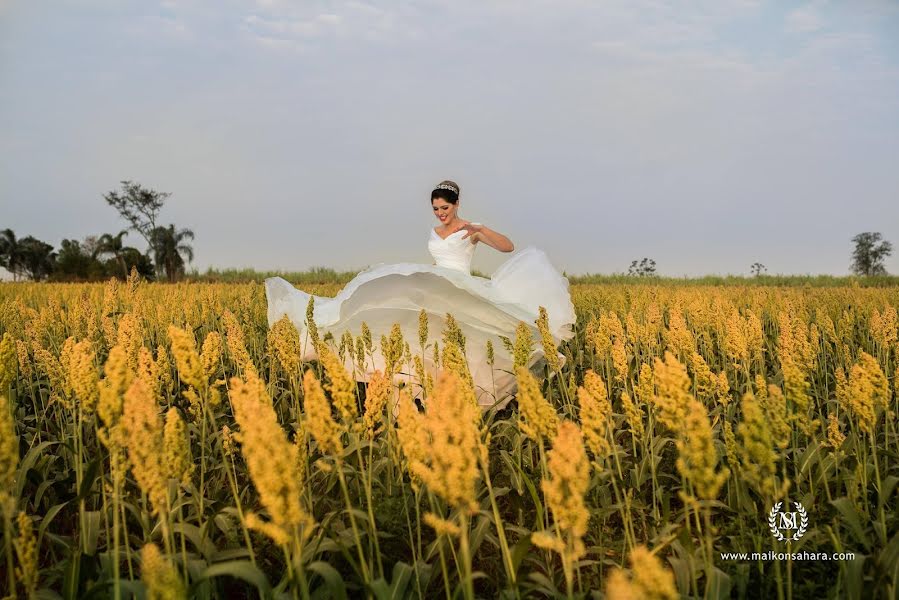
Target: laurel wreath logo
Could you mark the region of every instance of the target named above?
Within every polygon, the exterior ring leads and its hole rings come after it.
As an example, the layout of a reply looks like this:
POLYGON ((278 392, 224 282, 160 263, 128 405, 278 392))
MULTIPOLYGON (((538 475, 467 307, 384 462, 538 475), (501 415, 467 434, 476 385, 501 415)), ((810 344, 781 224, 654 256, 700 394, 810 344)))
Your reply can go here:
POLYGON ((800 502, 796 501, 793 503, 799 516, 799 526, 794 534, 790 536, 785 536, 777 526, 776 521, 783 502, 777 502, 772 508, 768 515, 768 520, 769 528, 773 536, 779 541, 797 541, 803 536, 807 529, 808 525, 808 516, 806 511, 800 502))
POLYGON ((782 506, 782 502, 779 502, 774 505, 770 511, 768 516, 768 520, 769 528, 773 536, 779 541, 783 541, 784 537, 776 525, 776 516, 782 506))

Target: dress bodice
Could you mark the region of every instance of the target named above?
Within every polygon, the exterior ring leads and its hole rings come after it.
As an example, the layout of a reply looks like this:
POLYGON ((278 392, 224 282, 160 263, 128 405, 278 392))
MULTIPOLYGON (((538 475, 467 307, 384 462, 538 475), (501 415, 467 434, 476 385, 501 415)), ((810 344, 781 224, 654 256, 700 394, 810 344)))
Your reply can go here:
POLYGON ((428 244, 428 248, 437 266, 443 267, 470 273, 471 262, 476 245, 472 243, 470 239, 462 239, 467 230, 457 231, 442 239, 432 227, 431 236, 428 244))

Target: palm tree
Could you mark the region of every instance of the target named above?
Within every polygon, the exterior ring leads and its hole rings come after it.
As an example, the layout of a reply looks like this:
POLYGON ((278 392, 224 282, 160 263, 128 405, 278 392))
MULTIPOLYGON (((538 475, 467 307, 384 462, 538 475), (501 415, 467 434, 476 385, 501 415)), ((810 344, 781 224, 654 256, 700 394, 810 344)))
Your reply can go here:
POLYGON ((188 262, 193 261, 193 250, 191 246, 185 243, 185 240, 194 238, 194 233, 188 229, 175 230, 174 223, 166 227, 159 226, 153 229, 151 237, 151 247, 153 251, 157 272, 163 271, 170 282, 174 282, 178 276, 183 275, 185 265, 182 254, 187 257, 188 262))
POLYGON ((128 273, 124 258, 124 247, 122 238, 128 234, 127 230, 123 230, 115 235, 104 233, 97 241, 96 252, 97 256, 110 255, 114 257, 118 266, 122 277, 127 277, 128 273))
POLYGON ((23 250, 15 234, 11 229, 8 228, 0 232, 0 265, 7 270, 13 275, 14 280, 17 280, 22 268, 23 250))

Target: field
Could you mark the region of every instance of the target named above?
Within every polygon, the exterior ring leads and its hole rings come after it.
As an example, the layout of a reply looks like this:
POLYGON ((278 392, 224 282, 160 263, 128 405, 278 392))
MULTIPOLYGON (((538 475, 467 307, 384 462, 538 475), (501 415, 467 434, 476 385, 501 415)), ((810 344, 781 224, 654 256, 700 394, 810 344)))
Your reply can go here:
MULTIPOLYGON (((297 332, 286 320, 268 330, 263 287, 257 283, 148 283, 136 279, 102 284, 0 284, 0 597, 67 598, 496 598, 899 598, 899 435, 896 418, 899 365, 899 287, 605 282, 572 285, 578 317, 577 336, 559 348, 565 364, 550 361, 538 372, 518 371, 519 399, 501 411, 482 412, 473 405, 462 335, 452 327, 380 339, 318 340, 322 361, 302 362, 297 332), (443 370, 424 374, 424 411, 409 398, 419 392, 417 376, 407 387, 394 385, 393 373, 417 373, 415 362, 436 345, 443 370), (348 353, 360 367, 383 349, 391 370, 360 386, 341 364, 348 353), (734 559, 722 553, 761 553, 734 559)), ((509 341, 519 358, 550 339, 522 336, 509 341)), ((341 289, 337 282, 303 288, 325 296, 341 289)))

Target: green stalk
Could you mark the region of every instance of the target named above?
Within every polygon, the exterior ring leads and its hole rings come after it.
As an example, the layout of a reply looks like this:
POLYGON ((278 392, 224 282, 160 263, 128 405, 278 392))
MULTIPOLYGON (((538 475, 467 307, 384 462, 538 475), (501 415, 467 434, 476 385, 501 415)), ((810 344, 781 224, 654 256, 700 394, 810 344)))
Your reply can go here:
POLYGON ((656 471, 656 462, 654 459, 654 424, 652 416, 653 412, 651 406, 647 406, 647 413, 648 417, 647 428, 647 440, 649 451, 652 486, 653 518, 657 524, 660 519, 660 514, 658 506, 657 494, 658 488, 658 483, 656 471))
MULTIPOLYGON (((76 477, 76 493, 80 493, 84 476, 82 460, 83 448, 81 417, 81 404, 79 400, 74 400, 77 406, 74 425, 76 430, 75 441, 75 457, 74 457, 76 477)), ((84 498, 79 499, 79 524, 81 531, 79 537, 81 542, 82 552, 87 553, 87 542, 85 536, 87 529, 86 525, 85 504, 84 498)))
POLYGON ((445 555, 443 547, 443 542, 438 538, 436 541, 438 549, 445 590, 447 600, 452 600, 452 596, 446 563, 445 555))
POLYGON ((9 595, 12 599, 16 597, 16 582, 13 558, 12 529, 12 525, 10 516, 7 512, 5 507, 0 506, 0 511, 3 511, 4 523, 4 543, 7 565, 8 589, 9 595))
MULTIPOLYGON (((453 596, 451 590, 444 549, 443 534, 438 534, 435 543, 437 545, 445 589, 447 600, 453 600, 453 596)), ((429 492, 428 496, 432 511, 435 515, 442 515, 441 511, 437 507, 433 497, 429 492)))
MULTIPOLYGON (((178 512, 178 521, 182 526, 180 538, 181 543, 180 547, 182 558, 182 562, 183 576, 185 581, 189 581, 189 573, 188 568, 186 542, 183 525, 184 525, 183 506, 179 501, 178 512)), ((180 487, 179 483, 176 500, 180 500, 181 496, 180 487)))
MULTIPOLYGON (((415 574, 416 587, 420 598, 424 597, 420 585, 420 581, 418 567, 418 563, 421 555, 420 528, 419 526, 418 543, 416 546, 415 534, 412 529, 411 517, 408 506, 405 485, 401 480, 404 512, 406 517, 407 529, 409 536, 410 548, 413 558, 413 566, 415 574)), ((415 492, 416 502, 416 522, 419 523, 418 518, 418 496, 415 492)))
MULTIPOLYGON (((287 544, 283 544, 282 547, 282 551, 285 557, 285 561, 288 574, 288 578, 292 583, 296 584, 296 577, 294 571, 293 562, 290 550, 287 544)), ((292 600, 299 600, 297 593, 297 585, 291 585, 290 588, 292 600)), ((306 600, 305 595, 303 600, 306 600)))
MULTIPOLYGON (((201 427, 201 435, 200 446, 201 450, 200 463, 200 476, 198 505, 199 509, 198 514, 198 525, 201 531, 203 530, 204 500, 205 494, 204 490, 205 484, 205 456, 206 434, 206 418, 202 418, 201 427)), ((207 409, 207 402, 204 393, 204 397, 202 400, 204 414, 207 409)))
POLYGON ((354 537, 364 581, 367 585, 371 580, 371 577, 368 565, 365 558, 358 529, 356 524, 355 517, 352 511, 353 508, 344 476, 342 462, 340 458, 336 456, 335 460, 340 484, 343 494, 354 537))
POLYGON ((236 479, 236 473, 234 469, 233 461, 231 461, 230 456, 226 456, 227 467, 226 471, 233 496, 235 501, 235 505, 241 525, 245 542, 250 555, 251 563, 256 567, 256 559, 255 554, 250 536, 249 531, 245 524, 245 519, 236 479))
MULTIPOLYGON (((540 462, 542 479, 547 480, 549 479, 547 471, 544 444, 541 436, 538 443, 539 458, 540 462)), ((543 508, 541 516, 541 521, 544 529, 547 529, 549 525, 548 518, 548 512, 546 509, 547 505, 545 492, 542 492, 543 496, 543 508)))
MULTIPOLYGON (((630 510, 630 502, 622 490, 620 500, 624 506, 623 520, 625 524, 625 534, 629 536, 630 550, 636 545, 636 536, 633 527, 633 521, 630 510)), ((618 477, 622 485, 624 484, 624 478, 618 454, 618 448, 613 438, 610 434, 607 423, 606 437, 610 439, 612 446, 612 453, 615 461, 618 477)), ((616 495, 618 497, 619 491, 615 485, 616 495)), ((613 473, 613 486, 615 479, 613 473)))
MULTIPOLYGON (((360 473, 362 473, 364 479, 363 483, 365 487, 366 495, 366 506, 374 549, 378 570, 378 575, 384 577, 384 572, 379 542, 377 532, 377 526, 372 507, 372 478, 370 470, 364 463, 357 440, 356 449, 357 459, 360 464, 360 473)), ((369 444, 369 466, 371 465, 373 448, 373 439, 369 444)))
POLYGON ((880 521, 879 536, 882 545, 886 545, 887 541, 886 534, 886 521, 885 517, 883 491, 876 446, 873 433, 869 433, 869 439, 871 448, 871 452, 875 469, 875 473, 878 495, 878 517, 880 521))
POLYGON ((460 510, 461 527, 460 548, 462 556, 463 582, 467 600, 474 600, 475 597, 473 584, 472 571, 471 556, 469 544, 469 518, 463 509, 461 512, 460 510))
MULTIPOLYGON (((296 572, 299 579, 300 590, 303 600, 309 600, 310 594, 308 583, 305 572, 303 557, 303 545, 297 531, 297 527, 293 527, 293 543, 297 557, 296 572)), ((289 566, 293 561, 292 556, 287 556, 289 566)), ((295 594, 295 589, 293 593, 295 594)))
POLYGON ((494 524, 496 528, 501 550, 504 565, 509 581, 515 590, 518 597, 516 574, 501 518, 492 487, 488 466, 481 460, 481 468, 484 475, 484 479, 486 484, 494 518, 494 524))

